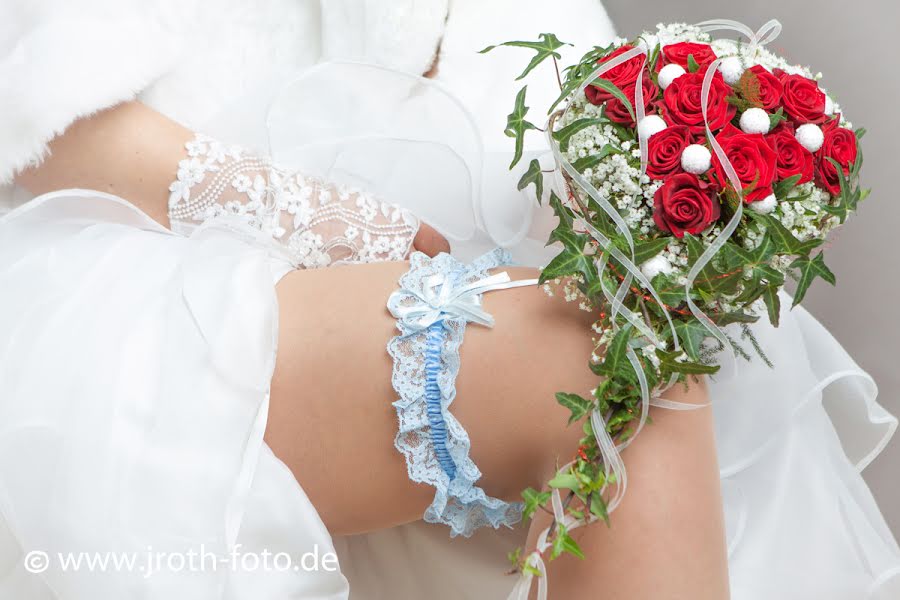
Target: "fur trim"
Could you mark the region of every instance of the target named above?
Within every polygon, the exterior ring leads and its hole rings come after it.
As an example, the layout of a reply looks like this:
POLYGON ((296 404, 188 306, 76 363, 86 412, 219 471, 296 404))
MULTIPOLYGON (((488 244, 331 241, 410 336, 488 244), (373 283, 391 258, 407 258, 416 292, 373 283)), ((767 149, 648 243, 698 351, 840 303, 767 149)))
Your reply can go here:
POLYGON ((332 59, 354 60, 376 64, 418 75, 424 74, 432 65, 443 33, 448 11, 449 0, 327 0, 322 2, 322 32, 323 58, 332 59))
POLYGON ((0 65, 0 184, 9 183, 18 171, 40 163, 47 154, 49 141, 61 133, 75 120, 134 97, 173 63, 176 45, 170 36, 147 20, 129 19, 109 20, 67 18, 42 22, 15 41, 10 53, 0 65))

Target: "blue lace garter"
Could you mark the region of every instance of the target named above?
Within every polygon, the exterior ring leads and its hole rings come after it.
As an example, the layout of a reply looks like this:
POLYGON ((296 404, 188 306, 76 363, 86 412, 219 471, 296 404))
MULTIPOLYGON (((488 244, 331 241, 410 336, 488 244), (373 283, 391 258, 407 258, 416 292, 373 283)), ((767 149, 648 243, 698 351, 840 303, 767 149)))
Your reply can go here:
POLYGON ((487 291, 520 285, 526 282, 510 283, 507 273, 489 276, 488 269, 511 264, 507 251, 497 249, 476 259, 471 265, 464 265, 446 253, 433 258, 421 253, 412 253, 410 270, 399 279, 400 288, 389 297, 388 308, 395 317, 400 334, 390 340, 387 349, 393 360, 392 384, 400 399, 393 402, 400 423, 394 446, 405 456, 409 476, 412 481, 430 484, 436 488, 434 499, 422 518, 427 522, 448 524, 452 536, 468 536, 481 526, 513 525, 521 520, 523 506, 488 496, 476 483, 482 474, 469 456, 471 443, 468 434, 449 410, 456 394, 455 383, 460 366, 460 350, 467 321, 491 326, 494 319, 481 308, 481 295, 487 291))

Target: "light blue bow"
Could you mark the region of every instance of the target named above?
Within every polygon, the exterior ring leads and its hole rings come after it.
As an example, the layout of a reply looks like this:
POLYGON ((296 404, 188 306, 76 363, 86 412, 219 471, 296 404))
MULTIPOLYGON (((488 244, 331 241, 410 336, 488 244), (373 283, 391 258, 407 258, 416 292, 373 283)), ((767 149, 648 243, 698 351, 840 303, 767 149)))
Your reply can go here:
POLYGON ((445 274, 435 274, 425 278, 421 291, 402 289, 394 292, 390 303, 393 315, 413 332, 420 332, 436 322, 449 318, 459 318, 488 327, 493 327, 495 318, 482 308, 481 295, 490 291, 533 285, 538 283, 538 279, 512 281, 507 271, 484 278, 456 289, 445 274), (420 302, 409 306, 402 305, 397 295, 403 296, 412 295, 420 302))

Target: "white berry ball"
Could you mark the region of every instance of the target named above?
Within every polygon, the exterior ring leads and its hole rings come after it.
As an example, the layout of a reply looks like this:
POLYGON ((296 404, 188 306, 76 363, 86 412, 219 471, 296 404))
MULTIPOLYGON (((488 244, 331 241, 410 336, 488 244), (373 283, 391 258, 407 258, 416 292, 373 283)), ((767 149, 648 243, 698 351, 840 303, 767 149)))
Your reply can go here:
POLYGON ((648 139, 653 135, 667 128, 665 121, 657 115, 648 115, 641 120, 637 127, 639 137, 644 140, 648 139))
POLYGON ((658 85, 664 90, 676 79, 682 75, 686 74, 686 70, 681 66, 675 63, 671 63, 663 67, 658 74, 658 85))
POLYGON ((686 172, 698 175, 706 172, 711 167, 711 151, 704 146, 697 144, 691 144, 684 149, 681 156, 681 163, 682 167, 686 172))
POLYGON ((662 255, 658 255, 641 264, 641 272, 651 281, 656 275, 663 274, 669 274, 673 271, 672 266, 666 258, 662 255))
POLYGON ((826 94, 825 99, 825 109, 824 111, 826 115, 830 116, 835 113, 835 106, 833 101, 830 96, 826 94))
POLYGON ((777 204, 777 200, 773 193, 763 199, 749 204, 751 209, 760 214, 767 214, 772 212, 775 208, 777 204))
POLYGON ((731 56, 723 59, 719 66, 719 69, 726 83, 730 85, 735 85, 740 79, 744 72, 744 67, 739 58, 735 56, 731 56))
POLYGON ((799 126, 795 133, 796 138, 803 147, 813 153, 817 152, 822 147, 824 140, 824 135, 820 127, 815 124, 809 123, 799 126))
POLYGON ((754 107, 746 110, 741 116, 739 123, 742 130, 748 134, 764 134, 769 132, 771 122, 768 114, 761 108, 754 107))

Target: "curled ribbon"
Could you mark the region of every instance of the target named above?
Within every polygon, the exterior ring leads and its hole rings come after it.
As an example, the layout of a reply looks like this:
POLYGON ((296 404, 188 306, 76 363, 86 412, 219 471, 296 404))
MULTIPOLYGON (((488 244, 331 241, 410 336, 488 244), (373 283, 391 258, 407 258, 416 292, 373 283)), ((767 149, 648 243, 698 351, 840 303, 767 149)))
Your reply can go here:
MULTIPOLYGON (((609 238, 590 224, 585 213, 580 222, 603 251, 597 265, 605 265, 606 254, 615 258, 626 272, 623 281, 614 294, 605 287, 601 277, 601 290, 609 304, 613 319, 620 314, 654 345, 661 345, 658 337, 642 316, 624 306, 624 299, 634 279, 639 282, 662 308, 676 350, 680 349, 677 333, 669 313, 654 287, 634 262, 634 242, 630 230, 618 212, 600 192, 566 159, 547 127, 551 150, 560 168, 604 211, 627 244, 630 257, 621 252, 609 238)), ((641 388, 642 409, 639 423, 633 435, 617 445, 607 431, 604 417, 596 409, 591 415, 592 429, 607 470, 607 484, 600 492, 605 492, 610 481, 615 482, 615 491, 606 504, 610 513, 619 505, 627 488, 627 475, 620 453, 640 432, 646 421, 647 410, 650 405, 673 410, 696 410, 710 404, 697 405, 677 402, 658 397, 673 384, 673 379, 651 392, 633 346, 628 346, 626 355, 636 374, 641 388)), ((685 299, 691 313, 724 347, 734 351, 726 335, 692 300, 691 291, 697 276, 724 245, 739 225, 743 212, 743 187, 733 165, 715 138, 709 126, 708 112, 709 96, 713 78, 723 59, 717 59, 707 67, 701 90, 701 106, 707 138, 737 196, 737 208, 728 222, 689 270, 685 287, 685 299)), ((770 20, 755 32, 740 22, 724 19, 703 21, 696 26, 705 32, 724 30, 736 31, 748 38, 751 57, 761 47, 777 38, 782 28, 779 20, 770 20)), ((649 46, 644 40, 637 46, 600 65, 582 81, 586 86, 608 71, 638 56, 644 57, 635 86, 635 121, 638 125, 645 117, 643 98, 643 73, 649 46)), ((547 600, 546 566, 543 561, 543 553, 550 547, 548 527, 539 536, 536 550, 525 560, 541 574, 537 600, 547 600)), ((590 514, 585 522, 567 518, 563 511, 559 490, 554 488, 551 495, 555 520, 570 530, 597 519, 590 514)), ((507 600, 527 600, 534 575, 526 571, 509 596, 507 600)), ((648 160, 647 138, 638 135, 642 177, 645 173, 648 160)), ((564 472, 572 463, 560 469, 564 472)))

